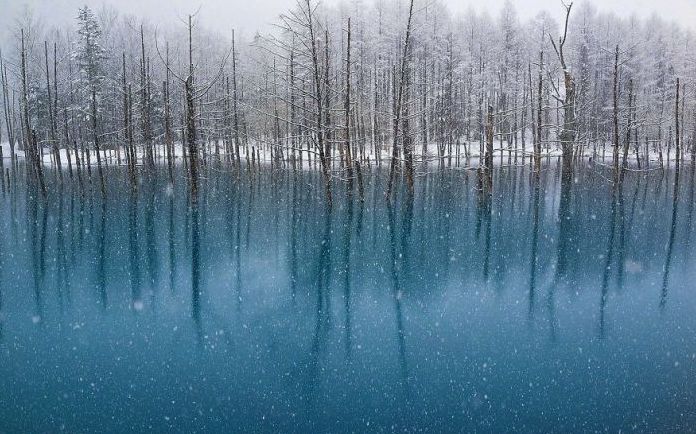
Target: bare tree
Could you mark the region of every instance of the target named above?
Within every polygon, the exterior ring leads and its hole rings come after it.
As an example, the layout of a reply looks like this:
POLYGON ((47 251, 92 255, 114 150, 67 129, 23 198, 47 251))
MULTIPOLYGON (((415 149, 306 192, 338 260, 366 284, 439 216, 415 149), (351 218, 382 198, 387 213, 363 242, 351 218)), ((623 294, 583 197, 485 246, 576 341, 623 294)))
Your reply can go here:
POLYGON ((47 193, 42 164, 38 146, 36 133, 31 124, 31 119, 29 113, 28 84, 27 63, 27 55, 25 45, 25 39, 24 30, 21 28, 21 43, 20 47, 21 67, 22 103, 22 116, 24 131, 25 149, 28 153, 33 166, 33 173, 38 181, 41 193, 45 196, 47 193))
POLYGON ((556 99, 561 103, 564 113, 563 126, 559 138, 562 149, 564 164, 569 168, 573 158, 574 146, 576 135, 575 106, 576 100, 576 84, 573 76, 566 61, 564 49, 567 39, 569 18, 573 4, 572 2, 567 5, 564 4, 566 11, 565 23, 563 33, 557 44, 549 34, 549 38, 559 60, 562 69, 565 88, 563 96, 557 91, 556 99))
MULTIPOLYGON (((393 121, 392 154, 389 173, 388 184, 386 194, 387 198, 390 199, 393 185, 397 161, 399 153, 398 152, 399 127, 401 123, 401 119, 403 108, 404 89, 409 59, 409 52, 414 0, 410 0, 406 31, 401 62, 398 85, 396 93, 394 114, 393 121)), ((407 168, 407 178, 409 190, 413 193, 413 175, 412 168, 407 168)))

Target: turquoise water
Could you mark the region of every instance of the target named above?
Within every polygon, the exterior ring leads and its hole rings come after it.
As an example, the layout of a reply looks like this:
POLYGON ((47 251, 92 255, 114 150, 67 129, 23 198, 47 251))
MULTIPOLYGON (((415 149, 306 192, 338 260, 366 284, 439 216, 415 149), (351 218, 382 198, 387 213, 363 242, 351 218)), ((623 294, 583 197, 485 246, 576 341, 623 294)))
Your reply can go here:
POLYGON ((675 172, 628 173, 623 186, 612 188, 611 173, 599 167, 577 167, 574 178, 562 184, 559 168, 551 163, 537 182, 526 167, 498 168, 491 200, 477 193, 475 171, 435 170, 418 178, 412 200, 401 190, 391 207, 384 202, 385 172, 367 174, 364 202, 336 179, 333 206, 326 205, 319 173, 265 170, 238 178, 224 167, 209 167, 194 207, 181 178, 168 188, 165 173, 142 179, 137 195, 130 192, 125 171, 109 168, 106 199, 95 189, 82 194, 77 182, 61 187, 54 179, 48 199, 34 196, 21 181, 5 186, 0 205, 0 432, 125 432, 129 431, 308 432, 384 431, 489 432, 694 431, 696 426, 696 303, 693 216, 694 172, 683 166, 675 189, 675 172))

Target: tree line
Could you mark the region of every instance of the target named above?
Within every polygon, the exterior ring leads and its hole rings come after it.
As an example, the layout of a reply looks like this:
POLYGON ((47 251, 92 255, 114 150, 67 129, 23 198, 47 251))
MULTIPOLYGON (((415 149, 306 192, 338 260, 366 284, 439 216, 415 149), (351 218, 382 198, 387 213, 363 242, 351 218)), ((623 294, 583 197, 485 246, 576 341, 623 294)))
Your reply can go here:
POLYGON ((3 111, 0 141, 8 143, 10 167, 3 169, 7 177, 17 165, 17 151, 24 151, 32 181, 46 194, 48 180, 77 179, 80 184, 94 181, 105 192, 104 165, 127 165, 132 188, 137 189, 139 173, 152 173, 158 160, 165 162, 171 182, 178 162, 186 169, 192 191, 196 191, 201 167, 224 161, 231 170, 255 170, 264 162, 277 167, 316 167, 321 171, 329 201, 334 181, 363 186, 363 169, 388 163, 387 197, 398 175, 412 191, 421 163, 479 168, 483 187, 490 186, 495 155, 508 164, 532 164, 538 172, 544 155, 561 155, 567 173, 578 159, 589 158, 612 167, 619 181, 627 169, 657 169, 696 155, 695 59, 690 49, 692 32, 653 16, 645 19, 600 13, 590 4, 559 4, 560 24, 544 11, 529 21, 521 21, 509 0, 496 17, 471 11, 455 17, 440 1, 406 1, 344 2, 332 7, 312 0, 300 0, 279 16, 272 31, 241 40, 232 29, 227 35, 206 30, 194 14, 164 29, 106 6, 96 11, 86 6, 77 11, 75 22, 44 29, 29 11, 18 18, 14 40, 0 52, 3 111))

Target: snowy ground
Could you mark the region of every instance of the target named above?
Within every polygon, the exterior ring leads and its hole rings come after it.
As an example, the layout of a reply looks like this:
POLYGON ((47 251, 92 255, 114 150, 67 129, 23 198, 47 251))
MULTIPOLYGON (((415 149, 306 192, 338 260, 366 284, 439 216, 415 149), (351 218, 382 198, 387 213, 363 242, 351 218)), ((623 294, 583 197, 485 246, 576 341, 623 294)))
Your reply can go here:
MULTIPOLYGON (((532 158, 532 145, 528 144, 524 152, 519 146, 517 153, 505 147, 494 147, 494 164, 507 164, 508 156, 517 157, 518 161, 523 157, 532 158)), ((459 165, 477 167, 480 155, 478 142, 470 144, 470 152, 468 165, 464 152, 464 146, 460 146, 459 165)), ((121 162, 125 164, 125 151, 122 149, 118 150, 102 150, 103 159, 107 160, 109 165, 117 164, 118 160, 117 152, 121 152, 121 162)), ((272 159, 271 152, 268 146, 263 146, 257 150, 262 163, 269 163, 272 159)), ((429 161, 438 161, 438 151, 436 143, 428 146, 427 153, 429 161)), ((44 149, 42 162, 47 166, 54 165, 53 156, 48 149, 44 149)), ((561 156, 561 150, 553 148, 548 151, 542 150, 543 157, 557 158, 561 156)), ((613 149, 612 145, 607 145, 603 163, 612 165, 612 155, 613 149)), ((8 142, 2 142, 1 146, 4 160, 9 161, 10 157, 10 150, 8 142)), ((381 154, 381 160, 385 161, 391 159, 391 151, 388 145, 384 145, 381 154)), ((184 154, 181 142, 174 145, 176 158, 182 158, 184 154)), ((659 153, 651 151, 650 158, 651 167, 659 163, 659 153)), ((155 144, 155 153, 161 156, 165 155, 165 149, 163 144, 155 144)), ((371 162, 375 162, 375 156, 370 146, 366 146, 366 156, 371 162)), ((676 155, 673 148, 667 158, 667 150, 663 150, 663 159, 673 161, 676 155)), ((593 146, 586 146, 584 150, 584 157, 590 159, 593 155, 593 146)), ((67 149, 61 149, 61 159, 64 165, 67 165, 67 149)), ((96 151, 89 151, 92 166, 97 164, 96 151)), ((415 151, 416 160, 421 162, 422 149, 419 145, 415 151)), ((142 162, 144 158, 144 149, 140 148, 136 151, 138 160, 142 162)), ((16 148, 15 152, 19 160, 25 158, 25 152, 16 148)), ((602 162, 602 148, 597 146, 597 161, 602 162)), ((245 147, 239 147, 242 154, 241 158, 245 161, 247 157, 245 147)), ((636 153, 631 152, 628 157, 629 161, 636 162, 636 153)), ((209 154, 214 152, 215 145, 211 143, 208 147, 209 154)), ((302 150, 303 160, 307 161, 307 150, 302 150)), ((453 164, 457 156, 454 149, 451 157, 453 164)), ((220 145, 220 154, 225 155, 224 149, 220 145)), ((336 152, 333 159, 337 159, 339 154, 336 152)), ((74 152, 70 153, 74 162, 74 152)), ((314 152, 310 156, 314 158, 314 152)), ((446 161, 450 158, 445 156, 446 161)), ((283 149, 285 155, 287 150, 283 149)))

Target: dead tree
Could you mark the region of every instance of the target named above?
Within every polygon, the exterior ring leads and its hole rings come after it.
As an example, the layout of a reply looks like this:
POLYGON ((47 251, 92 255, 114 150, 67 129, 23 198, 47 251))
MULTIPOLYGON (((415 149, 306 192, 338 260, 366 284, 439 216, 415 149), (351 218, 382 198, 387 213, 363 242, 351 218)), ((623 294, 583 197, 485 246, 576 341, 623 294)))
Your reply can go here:
POLYGON ((140 26, 141 40, 141 60, 140 67, 141 103, 141 122, 143 145, 145 149, 146 164, 149 170, 154 170, 154 164, 152 134, 150 115, 149 74, 147 68, 148 61, 146 57, 143 25, 140 26))
POLYGON ((486 119, 485 134, 486 141, 485 160, 484 168, 486 177, 486 185, 489 190, 492 188, 492 172, 494 163, 493 162, 494 130, 495 126, 494 119, 493 106, 489 105, 486 119))
POLYGON ((633 93, 633 80, 631 79, 628 84, 628 92, 629 90, 628 99, 627 124, 626 131, 626 139, 624 143, 622 161, 621 168, 620 181, 622 182, 626 171, 628 167, 628 156, 630 147, 631 135, 633 126, 632 121, 633 93))
POLYGON ((239 125, 238 104, 237 79, 236 54, 235 41, 235 34, 233 29, 232 34, 232 94, 233 116, 233 128, 235 153, 237 165, 237 170, 241 169, 240 150, 239 125))
POLYGON ((537 125, 534 149, 535 172, 539 172, 541 168, 541 164, 542 132, 543 127, 542 122, 543 106, 542 108, 543 100, 543 51, 541 51, 540 56, 538 80, 537 111, 537 125))
POLYGON ((194 91, 193 87, 194 83, 194 70, 193 57, 192 34, 192 16, 188 15, 188 22, 189 48, 189 72, 184 82, 186 107, 186 131, 189 160, 190 186, 193 199, 197 197, 198 183, 198 153, 196 133, 194 91))
MULTIPOLYGON (((400 75, 397 93, 395 103, 393 123, 392 154, 386 196, 390 200, 398 156, 399 126, 401 122, 403 95, 404 97, 404 88, 409 52, 409 45, 411 33, 411 27, 414 1, 412 0, 410 2, 407 24, 400 69, 400 75)), ((413 178, 412 172, 409 179, 413 178)), ((412 190, 413 186, 408 187, 412 190)))
POLYGON ((167 43, 166 52, 166 66, 165 79, 163 83, 164 111, 164 125, 165 143, 167 155, 167 160, 169 179, 171 184, 174 184, 173 169, 173 157, 174 150, 170 104, 170 94, 169 85, 170 81, 169 66, 169 48, 167 43))
POLYGON ((131 86, 127 83, 126 72, 126 57, 124 52, 122 56, 122 85, 123 101, 124 145, 126 152, 126 160, 131 186, 134 190, 137 189, 136 166, 135 153, 133 150, 133 144, 131 120, 131 86))
POLYGON ((304 18, 301 23, 308 33, 309 39, 309 47, 311 62, 311 70, 313 81, 313 96, 316 106, 316 133, 317 147, 324 181, 327 200, 330 204, 332 203, 331 184, 330 161, 325 150, 326 132, 326 127, 324 124, 324 111, 329 109, 324 106, 325 102, 323 91, 328 93, 328 88, 325 88, 322 92, 321 68, 318 51, 315 27, 314 8, 311 3, 311 0, 306 0, 304 7, 307 7, 302 12, 304 18))
POLYGON ((618 93, 619 69, 619 47, 617 44, 615 51, 615 59, 613 71, 613 139, 614 143, 613 158, 613 162, 615 173, 618 173, 619 163, 619 123, 618 119, 619 115, 619 109, 618 105, 619 99, 618 93))
POLYGON ((680 98, 680 79, 678 76, 676 79, 676 87, 675 110, 675 139, 676 155, 675 157, 676 165, 679 165, 680 161, 681 151, 680 128, 680 114, 679 110, 680 98))
POLYGON ((325 136, 324 143, 325 141, 325 148, 324 153, 329 165, 331 165, 332 157, 332 144, 333 138, 332 129, 331 106, 331 94, 330 71, 329 39, 328 30, 325 30, 324 61, 324 88, 325 122, 324 126, 325 136))
POLYGON ((155 37, 156 49, 161 61, 164 63, 168 72, 182 84, 184 88, 184 100, 185 112, 184 116, 185 132, 185 143, 186 141, 185 153, 188 158, 188 163, 189 183, 191 194, 191 200, 195 204, 198 192, 199 169, 198 129, 196 124, 199 119, 196 113, 196 104, 201 102, 208 92, 223 74, 226 62, 229 57, 231 50, 223 57, 216 75, 207 83, 196 84, 195 75, 196 68, 193 61, 193 24, 192 20, 193 16, 189 14, 187 27, 188 35, 188 69, 186 77, 182 77, 176 74, 171 68, 168 61, 163 58, 159 50, 157 43, 157 37, 155 37))
POLYGON ((20 51, 21 61, 22 108, 22 116, 25 144, 25 148, 28 153, 33 166, 33 172, 38 182, 42 194, 46 197, 47 191, 37 143, 35 131, 32 129, 29 114, 29 110, 27 68, 25 41, 23 28, 21 30, 21 47, 20 51))
POLYGON ((51 145, 58 171, 59 179, 62 179, 62 170, 61 159, 58 144, 56 129, 55 115, 53 107, 53 103, 48 60, 48 46, 46 41, 44 42, 45 54, 45 60, 46 78, 48 106, 49 122, 49 126, 51 145))
POLYGON ((13 170, 16 164, 16 154, 15 152, 16 136, 14 109, 14 98, 10 99, 9 89, 9 85, 7 77, 7 70, 2 57, 2 53, 0 50, 0 82, 2 89, 3 105, 5 125, 10 152, 11 163, 13 170))
POLYGON ((98 122, 97 118, 98 114, 97 105, 96 89, 92 86, 91 108, 92 106, 92 125, 93 137, 95 148, 96 155, 97 159, 97 164, 98 172, 100 180, 100 188, 103 195, 105 195, 106 191, 103 172, 102 166, 100 144, 99 139, 98 126, 98 122))
POLYGON ((563 97, 557 89, 557 94, 556 98, 562 106, 564 115, 563 126, 559 138, 561 143, 564 167, 570 168, 572 162, 576 135, 575 107, 576 95, 576 86, 574 78, 566 62, 564 54, 564 47, 567 40, 567 35, 569 18, 573 4, 564 5, 566 11, 565 23, 563 34, 560 38, 557 45, 553 38, 549 35, 550 40, 559 60, 563 73, 565 89, 563 97))
POLYGON ((346 79, 345 102, 344 108, 345 116, 345 123, 344 127, 345 135, 344 149, 347 172, 350 185, 350 189, 352 192, 353 164, 351 152, 350 129, 351 81, 351 21, 348 17, 347 26, 347 36, 346 59, 346 79))

